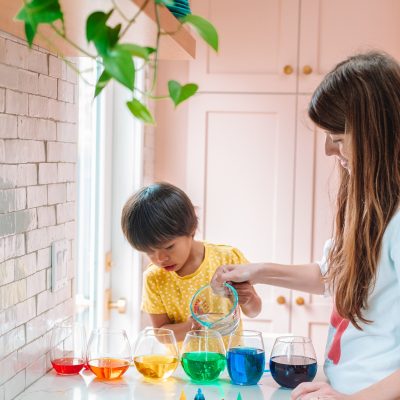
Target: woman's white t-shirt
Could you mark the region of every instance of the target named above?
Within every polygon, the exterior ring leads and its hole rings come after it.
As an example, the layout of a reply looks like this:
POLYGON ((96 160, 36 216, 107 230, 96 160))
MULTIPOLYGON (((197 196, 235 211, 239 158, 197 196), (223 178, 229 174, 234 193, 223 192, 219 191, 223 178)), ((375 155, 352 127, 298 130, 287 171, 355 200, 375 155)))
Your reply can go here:
MULTIPOLYGON (((376 282, 368 301, 368 309, 363 311, 363 316, 368 320, 374 321, 370 324, 360 323, 362 330, 358 330, 347 320, 340 317, 334 308, 331 318, 326 349, 324 371, 334 389, 347 394, 351 394, 367 387, 381 380, 400 368, 400 212, 397 212, 390 222, 383 236, 382 247, 376 282)), ((326 259, 331 244, 330 240, 325 244, 323 261, 319 262, 322 274, 326 274, 328 267, 326 259)))

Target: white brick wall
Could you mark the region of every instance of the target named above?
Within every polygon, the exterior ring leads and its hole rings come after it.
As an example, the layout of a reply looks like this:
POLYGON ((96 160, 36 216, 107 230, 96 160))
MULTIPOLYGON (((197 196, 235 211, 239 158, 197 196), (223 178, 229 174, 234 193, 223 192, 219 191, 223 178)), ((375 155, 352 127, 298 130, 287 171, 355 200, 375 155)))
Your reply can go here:
POLYGON ((0 400, 13 398, 48 371, 50 367, 48 361, 51 329, 56 319, 69 317, 73 312, 72 285, 75 251, 70 252, 68 284, 58 292, 51 292, 51 242, 61 239, 68 239, 71 250, 75 244, 76 153, 77 132, 76 77, 59 58, 35 47, 31 51, 21 40, 0 32, 0 400))
MULTIPOLYGON (((155 144, 155 127, 150 125, 145 125, 144 130, 144 141, 143 174, 143 185, 147 185, 153 183, 155 175, 154 166, 155 144)), ((146 89, 150 88, 152 84, 152 72, 146 67, 145 74, 145 85, 146 89)), ((148 106, 152 114, 155 115, 156 111, 155 106, 155 102, 149 102, 148 106)))

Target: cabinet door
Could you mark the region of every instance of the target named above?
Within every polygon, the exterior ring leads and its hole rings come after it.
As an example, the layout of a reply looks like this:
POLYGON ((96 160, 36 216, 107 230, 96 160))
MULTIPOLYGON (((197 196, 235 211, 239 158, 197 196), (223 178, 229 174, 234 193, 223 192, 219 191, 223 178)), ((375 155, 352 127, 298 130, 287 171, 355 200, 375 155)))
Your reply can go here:
POLYGON ((325 74, 331 70, 336 64, 351 55, 363 51, 377 49, 384 50, 400 61, 400 47, 399 43, 400 33, 399 19, 400 15, 400 2, 396 0, 301 0, 299 62, 299 91, 305 93, 312 93, 325 74), (305 66, 310 66, 313 72, 306 74, 302 71, 305 66))
POLYGON ((220 45, 218 55, 199 40, 197 43, 196 60, 191 62, 190 73, 190 79, 198 83, 201 91, 210 92, 296 92, 296 76, 299 0, 254 0, 250 2, 239 0, 197 0, 191 2, 193 12, 209 19, 215 26, 219 34, 220 45), (284 69, 285 65, 292 67, 292 72, 285 74, 284 69))
MULTIPOLYGON (((272 261, 290 264, 292 247, 293 201, 295 134, 295 95, 285 95, 201 94, 192 99, 189 114, 187 176, 187 191, 198 210, 201 234, 207 241, 228 244, 238 247, 251 262, 272 261)), ((263 299, 263 312, 251 325, 263 331, 288 332, 289 326, 290 290, 261 285, 258 290, 263 299), (286 298, 286 304, 279 305, 276 300, 279 295, 286 298)))
MULTIPOLYGON (((334 203, 337 185, 337 178, 334 158, 326 156, 324 151, 325 133, 316 129, 313 123, 308 118, 306 109, 309 101, 309 96, 302 95, 298 97, 298 114, 297 125, 295 195, 293 261, 297 264, 313 262, 321 259, 324 242, 332 236, 334 203)), ((312 295, 297 291, 292 291, 292 307, 291 330, 294 334, 310 337, 314 343, 319 363, 323 361, 324 350, 326 342, 327 332, 332 306, 332 298, 312 295)))

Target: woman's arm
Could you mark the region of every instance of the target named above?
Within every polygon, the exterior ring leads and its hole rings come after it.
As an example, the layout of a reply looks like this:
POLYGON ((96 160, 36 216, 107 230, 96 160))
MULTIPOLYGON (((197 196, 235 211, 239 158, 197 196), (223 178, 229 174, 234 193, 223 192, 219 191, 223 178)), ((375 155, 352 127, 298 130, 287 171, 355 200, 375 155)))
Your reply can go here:
POLYGON ((259 283, 273 285, 306 292, 314 294, 323 294, 325 290, 323 279, 318 263, 295 265, 288 265, 269 263, 256 263, 258 264, 234 265, 228 265, 220 266, 216 271, 211 281, 211 285, 217 290, 226 282, 249 282, 253 284, 259 283))
POLYGON ((395 372, 378 382, 356 393, 349 395, 342 394, 336 391, 326 382, 317 382, 303 383, 291 392, 291 400, 309 400, 314 399, 345 400, 364 400, 368 399, 391 400, 400 400, 400 370, 396 370, 395 372))
POLYGON ((350 400, 376 399, 383 400, 396 400, 400 399, 400 370, 396 370, 395 372, 383 379, 365 389, 350 396, 350 400))

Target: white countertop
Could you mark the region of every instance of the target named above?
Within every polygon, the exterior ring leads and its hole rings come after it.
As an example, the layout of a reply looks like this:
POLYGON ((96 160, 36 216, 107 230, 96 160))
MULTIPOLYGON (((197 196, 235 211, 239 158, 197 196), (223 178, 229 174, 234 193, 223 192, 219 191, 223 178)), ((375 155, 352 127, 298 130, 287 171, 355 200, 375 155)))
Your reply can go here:
POLYGON ((226 370, 221 375, 219 380, 207 385, 202 385, 191 382, 184 373, 181 367, 177 369, 172 377, 161 383, 147 383, 135 369, 131 367, 120 380, 102 381, 97 379, 94 374, 85 370, 78 375, 66 376, 59 376, 53 369, 18 396, 15 400, 48 400, 58 399, 81 400, 117 400, 121 399, 150 400, 179 400, 182 390, 184 390, 187 400, 193 400, 198 388, 202 389, 206 400, 236 400, 240 391, 243 400, 261 400, 265 399, 282 400, 290 399, 290 391, 279 387, 273 380, 269 373, 265 373, 257 386, 237 386, 230 383, 226 370))

